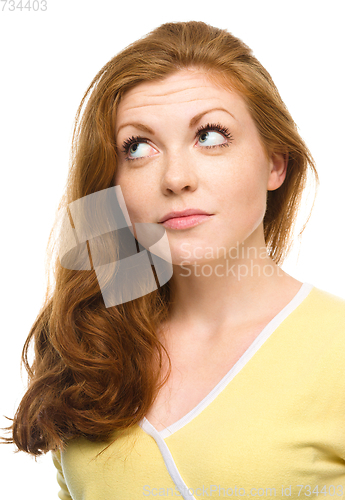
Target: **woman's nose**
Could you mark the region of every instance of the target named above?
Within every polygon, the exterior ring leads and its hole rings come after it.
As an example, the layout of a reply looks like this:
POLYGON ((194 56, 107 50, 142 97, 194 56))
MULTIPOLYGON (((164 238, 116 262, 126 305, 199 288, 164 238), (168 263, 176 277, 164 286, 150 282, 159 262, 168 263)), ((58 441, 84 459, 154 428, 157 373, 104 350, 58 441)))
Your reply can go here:
POLYGON ((191 157, 188 153, 184 153, 180 151, 172 153, 167 153, 163 161, 163 167, 161 183, 162 191, 166 194, 173 192, 177 194, 187 190, 193 191, 196 189, 198 181, 197 175, 197 171, 191 157))

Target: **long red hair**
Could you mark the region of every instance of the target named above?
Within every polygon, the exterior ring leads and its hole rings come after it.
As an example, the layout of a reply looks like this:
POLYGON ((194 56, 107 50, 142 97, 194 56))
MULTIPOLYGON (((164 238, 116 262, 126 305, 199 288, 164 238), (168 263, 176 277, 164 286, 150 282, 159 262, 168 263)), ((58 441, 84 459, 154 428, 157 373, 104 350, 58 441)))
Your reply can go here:
MULTIPOLYGON (((45 301, 30 331, 24 346, 22 358, 29 375, 28 388, 20 403, 10 428, 13 437, 4 440, 15 443, 18 449, 36 455, 62 447, 71 439, 79 436, 98 441, 107 440, 116 429, 125 429, 139 422, 147 413, 161 385, 160 374, 165 349, 157 337, 158 327, 169 318, 170 296, 169 282, 150 293, 134 300, 106 309, 94 270, 73 271, 63 267, 54 251, 56 243, 54 239, 55 226, 51 233, 48 244, 48 262, 53 264, 54 284, 48 283, 45 301), (34 361, 29 363, 28 348, 34 345, 34 361)), ((293 231, 308 173, 319 182, 313 159, 302 139, 270 76, 243 42, 226 31, 195 21, 164 24, 123 50, 106 64, 94 78, 83 98, 77 113, 72 142, 71 164, 65 191, 59 206, 57 217, 72 201, 113 186, 117 162, 114 123, 114 117, 121 98, 127 91, 140 83, 162 79, 182 68, 196 66, 241 93, 256 125, 266 151, 284 152, 289 155, 287 175, 280 189, 267 192, 267 209, 264 219, 264 233, 268 253, 278 265, 284 260, 291 246, 293 231)))

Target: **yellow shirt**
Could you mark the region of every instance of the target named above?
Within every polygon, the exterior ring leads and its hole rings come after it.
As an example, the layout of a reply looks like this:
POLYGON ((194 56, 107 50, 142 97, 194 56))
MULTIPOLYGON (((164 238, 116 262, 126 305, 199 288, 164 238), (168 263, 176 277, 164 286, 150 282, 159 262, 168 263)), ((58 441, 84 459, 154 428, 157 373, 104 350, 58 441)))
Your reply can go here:
POLYGON ((264 329, 239 360, 203 401, 178 422, 159 432, 145 419, 130 430, 113 433, 118 439, 101 456, 95 457, 108 443, 93 443, 81 438, 71 441, 63 452, 53 454, 60 486, 59 499, 67 500, 136 500, 148 497, 196 499, 201 498, 260 497, 273 497, 337 499, 345 498, 345 300, 319 289, 305 282, 293 299, 264 329))

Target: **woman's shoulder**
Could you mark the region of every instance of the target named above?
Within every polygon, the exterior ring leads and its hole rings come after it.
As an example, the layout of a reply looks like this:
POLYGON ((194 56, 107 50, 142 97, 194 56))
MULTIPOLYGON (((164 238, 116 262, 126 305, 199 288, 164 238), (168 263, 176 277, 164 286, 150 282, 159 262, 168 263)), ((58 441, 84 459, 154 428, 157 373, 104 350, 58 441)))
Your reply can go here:
MULTIPOLYGON (((279 335, 272 336, 272 343, 267 345, 271 348, 266 352, 272 360, 276 359, 281 360, 281 364, 277 363, 280 371, 286 370, 286 376, 294 379, 296 373, 298 383, 303 384, 306 391, 313 391, 313 385, 322 385, 325 392, 330 391, 332 387, 337 386, 339 380, 345 380, 345 299, 316 286, 305 284, 299 295, 295 297, 293 304, 289 305, 291 311, 285 319, 279 326, 279 335), (306 385, 310 384, 308 389, 306 385)), ((338 390, 344 393, 344 383, 338 390)))
POLYGON ((345 298, 341 297, 323 289, 311 285, 310 293, 306 296, 310 299, 307 302, 308 307, 313 310, 316 315, 321 314, 326 315, 329 319, 332 314, 334 316, 334 320, 338 320, 344 323, 345 321, 345 298))
POLYGON ((320 343, 326 347, 331 345, 336 346, 345 354, 345 299, 330 292, 312 285, 310 285, 306 295, 294 312, 291 319, 295 322, 296 328, 303 333, 303 337, 313 345, 320 343))

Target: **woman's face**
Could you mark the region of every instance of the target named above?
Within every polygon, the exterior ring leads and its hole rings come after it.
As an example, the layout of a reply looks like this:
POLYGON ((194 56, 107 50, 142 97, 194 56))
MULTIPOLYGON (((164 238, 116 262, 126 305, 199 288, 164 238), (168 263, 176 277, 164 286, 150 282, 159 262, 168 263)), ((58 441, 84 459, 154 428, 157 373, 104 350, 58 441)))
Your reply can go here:
POLYGON ((175 229, 165 225, 170 247, 173 264, 184 264, 189 253, 188 263, 200 263, 209 259, 216 259, 218 255, 223 256, 222 249, 234 248, 241 243, 259 248, 264 245, 262 221, 265 213, 267 190, 277 189, 284 181, 286 165, 283 155, 266 155, 254 123, 241 96, 210 81, 202 70, 183 69, 161 81, 140 84, 126 93, 120 102, 116 118, 116 141, 118 152, 118 165, 115 177, 115 184, 120 185, 129 215, 132 223, 158 223, 167 213, 191 208, 203 210, 212 216, 202 218, 195 226, 175 229))

